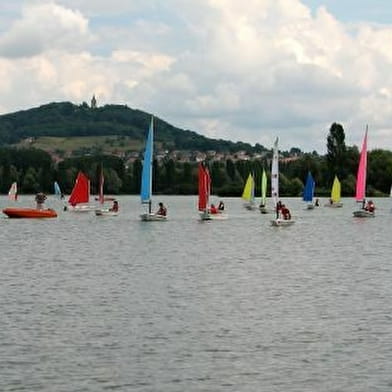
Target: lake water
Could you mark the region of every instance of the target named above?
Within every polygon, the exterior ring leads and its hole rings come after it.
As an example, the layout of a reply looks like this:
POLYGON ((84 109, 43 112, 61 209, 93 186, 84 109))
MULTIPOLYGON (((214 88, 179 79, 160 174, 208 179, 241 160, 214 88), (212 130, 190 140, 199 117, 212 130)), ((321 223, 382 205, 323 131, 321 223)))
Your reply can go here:
MULTIPOLYGON (((290 206, 296 225, 284 228, 270 227, 271 216, 245 210, 240 199, 224 198, 229 216, 227 221, 201 222, 197 220, 196 197, 164 197, 155 199, 167 204, 170 218, 167 222, 139 222, 138 217, 143 209, 137 196, 119 197, 120 215, 116 217, 100 217, 61 211, 61 202, 51 199, 46 203, 60 211, 58 219, 38 220, 1 219, 0 306, 0 391, 298 391, 375 392, 392 390, 392 270, 391 250, 392 199, 376 199, 377 215, 374 219, 353 219, 354 200, 346 198, 342 209, 319 208, 308 212, 299 199, 282 199, 290 206)), ((17 205, 31 206, 33 197, 22 196, 17 205)), ((0 203, 1 207, 12 204, 4 195, 0 203)))

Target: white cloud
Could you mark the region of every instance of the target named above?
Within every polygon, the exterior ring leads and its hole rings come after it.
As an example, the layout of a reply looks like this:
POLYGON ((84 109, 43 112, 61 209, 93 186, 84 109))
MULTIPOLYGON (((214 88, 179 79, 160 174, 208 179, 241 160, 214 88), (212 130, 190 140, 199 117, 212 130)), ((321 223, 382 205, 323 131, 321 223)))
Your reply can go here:
POLYGON ((32 5, 26 5, 22 10, 21 18, 15 21, 9 30, 0 37, 0 55, 7 57, 26 57, 33 56, 54 48, 63 48, 66 50, 77 50, 87 43, 90 38, 88 34, 88 22, 79 11, 75 11, 65 8, 54 3, 38 4, 32 5))
POLYGON ((276 135, 280 136, 283 148, 297 146, 307 151, 325 151, 326 135, 331 123, 337 121, 344 125, 348 142, 360 144, 366 122, 370 126, 369 147, 392 148, 392 138, 386 136, 392 125, 392 77, 390 73, 392 55, 389 46, 392 36, 392 26, 376 26, 364 23, 345 25, 321 6, 314 14, 299 0, 248 0, 245 5, 235 0, 200 0, 196 2, 185 2, 180 0, 156 1, 102 1, 60 0, 56 3, 33 3, 25 6, 19 19, 9 24, 10 29, 0 34, 0 86, 4 95, 0 100, 0 108, 5 112, 57 100, 84 101, 96 93, 99 103, 123 103, 151 112, 178 126, 215 137, 246 141, 271 146, 276 135), (16 93, 21 88, 26 93, 22 96, 16 93))

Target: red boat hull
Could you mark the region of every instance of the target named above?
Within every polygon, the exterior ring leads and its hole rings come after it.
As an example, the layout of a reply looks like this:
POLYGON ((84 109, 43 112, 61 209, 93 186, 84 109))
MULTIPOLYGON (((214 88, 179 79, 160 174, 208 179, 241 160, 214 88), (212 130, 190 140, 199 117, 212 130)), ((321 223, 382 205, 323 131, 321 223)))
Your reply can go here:
POLYGON ((57 217, 57 214, 55 210, 51 209, 44 209, 40 210, 32 208, 15 208, 9 207, 11 208, 7 208, 3 209, 3 213, 7 215, 10 218, 52 218, 57 217))

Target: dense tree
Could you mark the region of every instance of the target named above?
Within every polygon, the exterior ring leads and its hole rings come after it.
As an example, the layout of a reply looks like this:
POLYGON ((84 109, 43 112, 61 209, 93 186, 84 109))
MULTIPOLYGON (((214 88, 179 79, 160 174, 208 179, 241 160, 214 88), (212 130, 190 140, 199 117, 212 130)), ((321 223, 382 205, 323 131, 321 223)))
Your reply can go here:
POLYGON ((337 123, 333 123, 330 128, 329 133, 327 137, 327 153, 326 158, 329 171, 329 181, 336 175, 340 178, 344 178, 347 172, 345 167, 346 161, 346 154, 345 133, 342 125, 337 123))

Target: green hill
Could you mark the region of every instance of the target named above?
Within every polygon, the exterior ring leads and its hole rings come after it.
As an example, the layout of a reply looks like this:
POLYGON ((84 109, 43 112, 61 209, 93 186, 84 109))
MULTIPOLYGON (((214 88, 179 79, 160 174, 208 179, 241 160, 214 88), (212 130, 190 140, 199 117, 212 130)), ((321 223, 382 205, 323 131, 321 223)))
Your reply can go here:
MULTIPOLYGON (((145 136, 150 122, 151 114, 122 105, 107 105, 95 108, 91 108, 85 103, 78 105, 66 102, 50 103, 39 107, 0 116, 0 145, 19 145, 33 142, 35 147, 53 151, 57 149, 65 151, 83 149, 94 147, 102 151, 103 147, 112 145, 116 152, 126 148, 130 150, 140 150, 144 144, 145 136)), ((234 152, 242 150, 249 152, 260 152, 266 149, 259 145, 253 146, 247 143, 227 141, 207 138, 195 132, 174 127, 161 119, 155 118, 156 141, 163 150, 186 150, 203 151, 214 150, 218 152, 234 152)))

